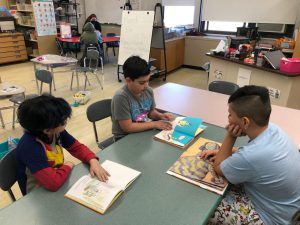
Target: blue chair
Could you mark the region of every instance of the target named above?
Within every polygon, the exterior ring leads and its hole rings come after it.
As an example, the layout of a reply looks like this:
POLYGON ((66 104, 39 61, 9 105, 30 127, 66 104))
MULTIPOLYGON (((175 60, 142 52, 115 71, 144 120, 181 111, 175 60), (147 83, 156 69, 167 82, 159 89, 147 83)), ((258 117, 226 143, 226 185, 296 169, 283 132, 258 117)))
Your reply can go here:
MULTIPOLYGON (((108 59, 108 50, 109 48, 113 48, 114 57, 116 55, 115 52, 115 48, 118 48, 119 46, 119 42, 117 41, 115 42, 110 42, 106 43, 106 54, 108 59)), ((109 37, 113 37, 117 35, 114 33, 107 33, 106 36, 109 37)))

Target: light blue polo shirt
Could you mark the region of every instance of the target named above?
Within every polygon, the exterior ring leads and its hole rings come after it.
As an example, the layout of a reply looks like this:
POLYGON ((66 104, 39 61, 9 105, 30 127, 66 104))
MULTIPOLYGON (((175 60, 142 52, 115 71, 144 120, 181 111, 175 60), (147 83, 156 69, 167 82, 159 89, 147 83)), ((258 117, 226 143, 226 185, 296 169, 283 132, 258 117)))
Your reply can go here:
POLYGON ((238 151, 221 163, 221 170, 230 183, 237 184, 243 183, 245 188, 246 193, 250 198, 253 205, 263 221, 265 225, 281 225, 290 224, 293 214, 300 209, 300 154, 296 146, 290 138, 279 127, 274 124, 270 123, 267 129, 257 137, 245 146, 239 148, 238 151))

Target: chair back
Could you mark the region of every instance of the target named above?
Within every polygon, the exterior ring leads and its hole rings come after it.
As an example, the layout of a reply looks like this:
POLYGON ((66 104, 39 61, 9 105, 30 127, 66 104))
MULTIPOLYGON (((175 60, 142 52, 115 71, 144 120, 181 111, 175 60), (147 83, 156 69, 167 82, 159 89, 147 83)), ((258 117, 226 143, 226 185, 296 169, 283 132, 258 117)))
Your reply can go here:
POLYGON ((53 77, 51 72, 47 70, 37 70, 35 74, 36 75, 36 79, 41 82, 40 87, 39 94, 43 93, 42 92, 42 88, 44 82, 45 83, 49 84, 49 91, 51 95, 52 93, 52 85, 53 77))
POLYGON ((239 87, 237 84, 225 81, 213 81, 209 84, 208 89, 210 91, 211 91, 228 95, 234 94, 233 93, 240 88, 239 87))
POLYGON ((98 135, 96 127, 96 122, 106 118, 111 117, 112 113, 111 112, 111 99, 105 99, 96 102, 92 104, 87 108, 87 112, 86 112, 88 120, 93 123, 94 132, 95 136, 96 142, 99 143, 98 135))
POLYGON ((16 200, 11 190, 11 188, 15 183, 17 180, 17 166, 16 153, 16 149, 14 149, 10 151, 0 160, 0 188, 4 191, 8 191, 13 201, 17 201, 16 200))

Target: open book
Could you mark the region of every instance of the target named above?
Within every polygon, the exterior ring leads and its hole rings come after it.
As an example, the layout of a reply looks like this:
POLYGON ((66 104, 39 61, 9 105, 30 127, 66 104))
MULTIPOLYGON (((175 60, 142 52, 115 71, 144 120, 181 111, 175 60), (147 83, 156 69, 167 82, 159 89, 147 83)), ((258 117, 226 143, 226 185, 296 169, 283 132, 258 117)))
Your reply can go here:
POLYGON ((79 203, 100 213, 103 214, 134 180, 141 174, 140 172, 117 163, 107 160, 102 164, 103 168, 107 170, 110 174, 109 180, 105 183, 100 181, 96 178, 93 178, 89 175, 85 175, 80 178, 71 188, 64 196, 79 203))
POLYGON ((171 167, 167 172, 167 174, 171 175, 183 180, 191 183, 218 194, 223 195, 228 185, 228 181, 224 178, 217 175, 213 168, 213 163, 207 159, 201 159, 199 156, 202 151, 213 149, 220 149, 220 144, 216 142, 203 138, 199 138, 194 144, 187 149, 171 167))
POLYGON ((198 135, 207 127, 202 124, 202 119, 198 118, 188 117, 176 117, 174 121, 170 122, 172 123, 173 130, 164 130, 155 135, 154 138, 157 140, 162 141, 183 149, 184 148, 198 135))

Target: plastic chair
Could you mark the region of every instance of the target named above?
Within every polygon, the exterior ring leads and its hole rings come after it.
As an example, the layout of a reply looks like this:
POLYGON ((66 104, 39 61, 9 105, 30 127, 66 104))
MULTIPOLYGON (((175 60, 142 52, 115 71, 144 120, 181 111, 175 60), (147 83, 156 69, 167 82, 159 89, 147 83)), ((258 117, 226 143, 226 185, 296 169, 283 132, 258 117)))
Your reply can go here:
POLYGON ((13 149, 4 156, 0 161, 0 188, 4 191, 8 191, 8 192, 10 196, 13 201, 16 201, 16 199, 11 189, 11 188, 15 183, 17 180, 17 168, 16 151, 17 150, 13 149))
POLYGON ((213 81, 209 84, 208 89, 210 91, 211 91, 228 95, 234 94, 233 93, 240 88, 239 87, 237 84, 225 81, 213 81))
POLYGON ((12 126, 13 130, 15 128, 16 116, 16 110, 17 108, 24 100, 34 98, 40 95, 34 94, 26 95, 26 96, 22 94, 23 95, 16 95, 10 98, 9 101, 13 102, 14 106, 13 104, 13 119, 12 126))
MULTIPOLYGON (((113 49, 114 56, 116 55, 115 52, 115 48, 118 48, 119 46, 119 42, 117 41, 115 42, 107 42, 106 45, 106 54, 107 58, 109 58, 108 55, 108 49, 111 48, 113 49)), ((113 37, 117 35, 114 33, 107 33, 106 36, 109 37, 113 37)))
POLYGON ((40 86, 39 93, 37 94, 41 95, 42 93, 43 83, 45 83, 49 84, 49 92, 51 96, 52 92, 52 88, 53 76, 51 72, 47 70, 38 70, 35 72, 35 76, 38 82, 39 80, 40 82, 40 86))
POLYGON ((86 86, 88 81, 87 73, 90 72, 94 74, 98 83, 99 83, 102 89, 103 89, 103 87, 102 83, 99 78, 97 74, 99 61, 100 58, 102 74, 104 73, 103 66, 103 60, 101 56, 100 57, 99 52, 96 47, 88 47, 86 53, 86 55, 83 60, 83 67, 76 67, 75 71, 72 72, 71 85, 70 89, 72 90, 74 74, 76 75, 78 82, 78 74, 79 72, 83 72, 85 77, 85 83, 84 90, 86 90, 86 86))
POLYGON ((113 143, 114 143, 114 139, 115 138, 111 137, 101 142, 99 142, 99 140, 96 126, 96 122, 106 118, 111 117, 111 99, 104 99, 106 100, 101 100, 96 102, 92 104, 87 108, 87 112, 86 112, 88 120, 93 123, 93 127, 96 141, 98 145, 99 148, 103 150, 104 149, 113 143))

